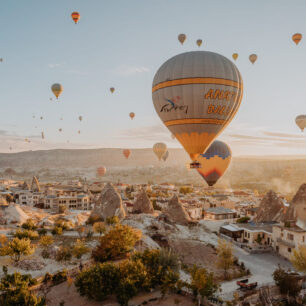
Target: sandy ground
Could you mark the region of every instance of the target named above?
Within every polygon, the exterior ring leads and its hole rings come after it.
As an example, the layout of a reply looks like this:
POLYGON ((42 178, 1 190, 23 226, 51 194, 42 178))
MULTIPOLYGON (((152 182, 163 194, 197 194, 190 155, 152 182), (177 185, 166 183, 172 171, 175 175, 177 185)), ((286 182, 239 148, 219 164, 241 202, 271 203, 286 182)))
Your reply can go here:
MULTIPOLYGON (((84 297, 82 297, 78 294, 74 285, 68 286, 66 282, 65 283, 52 287, 52 288, 47 297, 48 298, 47 305, 50 306, 58 306, 61 301, 65 301, 65 306, 96 306, 100 305, 109 306, 119 306, 114 297, 110 298, 105 301, 101 302, 97 302, 89 300, 84 297)), ((190 297, 176 294, 171 294, 167 295, 163 298, 161 298, 161 293, 157 291, 150 293, 144 293, 130 300, 129 303, 130 306, 136 305, 140 305, 144 300, 149 302, 145 305, 154 306, 172 306, 177 304, 184 306, 192 306, 195 304, 190 297), (154 299, 157 298, 157 301, 149 301, 150 299, 154 299)))

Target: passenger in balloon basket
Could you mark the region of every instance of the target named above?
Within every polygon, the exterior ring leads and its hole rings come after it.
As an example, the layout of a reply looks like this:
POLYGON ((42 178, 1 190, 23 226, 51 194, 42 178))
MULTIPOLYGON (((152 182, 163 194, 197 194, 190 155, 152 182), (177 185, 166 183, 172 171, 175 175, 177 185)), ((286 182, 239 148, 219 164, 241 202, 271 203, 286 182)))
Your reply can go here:
POLYGON ((202 168, 202 167, 201 163, 197 161, 194 161, 190 163, 190 167, 191 169, 195 169, 202 168))

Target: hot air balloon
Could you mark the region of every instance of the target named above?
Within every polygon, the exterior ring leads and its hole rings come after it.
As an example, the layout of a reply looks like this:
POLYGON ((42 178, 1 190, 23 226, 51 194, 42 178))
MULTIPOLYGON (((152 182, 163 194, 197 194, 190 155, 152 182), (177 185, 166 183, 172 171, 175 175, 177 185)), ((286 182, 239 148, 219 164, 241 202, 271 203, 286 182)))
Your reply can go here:
POLYGON ((292 39, 296 45, 298 45, 302 38, 302 34, 298 33, 297 33, 293 35, 292 34, 292 39))
POLYGON ((133 120, 134 116, 135 118, 135 113, 133 112, 132 111, 129 115, 132 120, 133 120))
POLYGON ((112 87, 110 89, 111 93, 114 93, 115 89, 116 88, 112 87))
POLYGON ((232 56, 232 58, 236 61, 238 57, 238 53, 233 53, 232 56))
POLYGON ((52 98, 48 99, 51 101, 52 101, 52 98))
POLYGON ((83 117, 81 116, 79 116, 79 121, 82 121, 83 117))
POLYGON ((243 84, 241 76, 237 68, 231 61, 219 54, 206 51, 194 51, 177 55, 167 61, 160 67, 155 76, 153 81, 152 96, 154 106, 157 113, 165 125, 181 144, 194 162, 191 167, 195 168, 201 165, 195 161, 199 155, 205 152, 213 141, 224 129, 231 122, 239 108, 242 99, 243 89, 243 84))
POLYGON ((250 62, 253 64, 255 63, 257 59, 257 55, 255 54, 251 54, 249 57, 250 62))
POLYGON ((71 15, 72 18, 75 23, 76 24, 77 24, 80 18, 80 14, 77 12, 73 12, 71 15))
POLYGON ((196 42, 196 43, 198 46, 199 48, 202 44, 202 40, 200 39, 199 38, 196 42))
POLYGON ((231 151, 228 145, 221 141, 215 140, 211 145, 204 154, 201 154, 198 159, 202 167, 199 169, 197 169, 198 173, 202 176, 209 186, 213 186, 224 173, 227 169, 231 161, 231 151))
POLYGON ((62 128, 59 128, 59 132, 62 132, 62 128))
POLYGON ((58 100, 58 98, 62 92, 63 90, 63 88, 61 84, 56 83, 52 85, 51 88, 52 91, 56 97, 58 100))
POLYGON ((155 153, 159 160, 161 160, 161 159, 163 155, 167 150, 167 145, 163 143, 158 143, 154 144, 153 148, 153 152, 155 153))
POLYGON ((296 117, 295 121, 298 126, 301 130, 303 133, 303 131, 306 126, 306 115, 300 115, 296 117))
POLYGON ((3 58, 0 58, 0 62, 3 62, 3 58))
POLYGON ((78 133, 79 134, 82 132, 79 130, 78 133))
POLYGON ((43 117, 41 115, 40 120, 43 120, 43 117))
POLYGON ((102 167, 97 168, 97 176, 101 177, 105 175, 106 171, 106 169, 103 165, 102 167))
POLYGON ((169 155, 169 151, 167 149, 166 153, 164 153, 162 157, 163 161, 166 161, 169 155))
POLYGON ((63 119, 61 116, 60 120, 62 121, 63 119))
POLYGON ((44 139, 45 138, 44 133, 45 132, 41 132, 41 138, 44 139))
POLYGON ((178 37, 179 42, 183 45, 186 39, 186 35, 184 34, 179 34, 178 37))
POLYGON ((128 149, 124 149, 123 151, 123 155, 128 159, 130 155, 131 151, 128 149))

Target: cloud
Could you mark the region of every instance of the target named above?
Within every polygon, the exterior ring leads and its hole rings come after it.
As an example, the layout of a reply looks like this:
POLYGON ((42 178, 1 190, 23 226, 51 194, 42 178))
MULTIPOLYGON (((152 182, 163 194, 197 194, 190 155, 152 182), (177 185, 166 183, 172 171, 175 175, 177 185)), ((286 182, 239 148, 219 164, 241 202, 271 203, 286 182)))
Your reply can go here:
POLYGON ((146 73, 150 71, 150 69, 144 66, 137 66, 121 65, 112 70, 112 73, 119 76, 131 76, 137 74, 146 73))
POLYGON ((305 139, 305 136, 303 135, 299 135, 283 133, 275 132, 263 131, 262 133, 265 135, 270 136, 274 136, 284 138, 301 138, 305 139))

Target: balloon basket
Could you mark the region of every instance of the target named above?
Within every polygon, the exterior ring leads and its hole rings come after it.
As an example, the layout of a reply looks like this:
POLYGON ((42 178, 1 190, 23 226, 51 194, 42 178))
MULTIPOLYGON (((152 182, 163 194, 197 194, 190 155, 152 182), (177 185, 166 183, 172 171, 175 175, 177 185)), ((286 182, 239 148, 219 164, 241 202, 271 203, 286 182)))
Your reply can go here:
POLYGON ((191 163, 190 164, 190 169, 197 169, 203 167, 200 165, 202 164, 196 161, 191 163))

